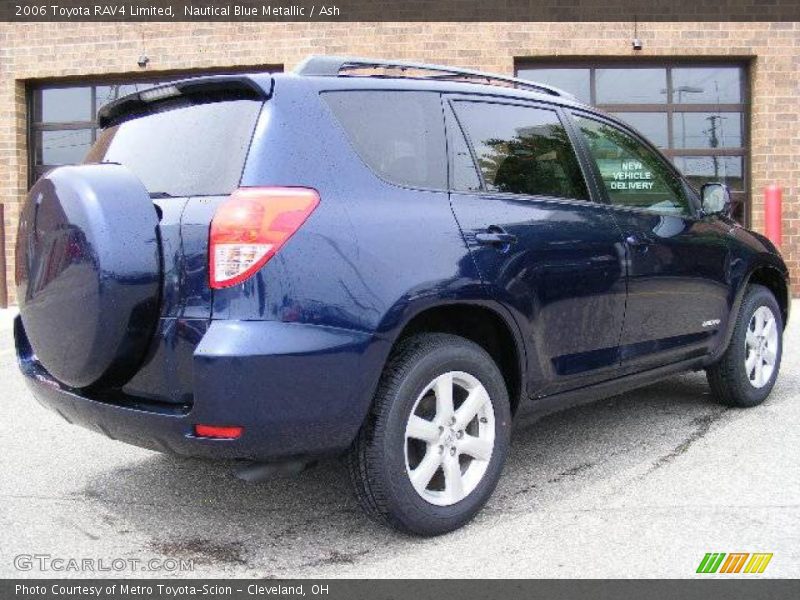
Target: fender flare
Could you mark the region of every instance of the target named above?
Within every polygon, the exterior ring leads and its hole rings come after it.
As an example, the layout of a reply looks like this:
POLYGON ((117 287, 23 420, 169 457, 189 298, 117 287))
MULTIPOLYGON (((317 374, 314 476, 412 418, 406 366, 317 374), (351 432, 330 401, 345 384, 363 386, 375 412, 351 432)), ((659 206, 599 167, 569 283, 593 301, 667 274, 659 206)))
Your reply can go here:
MULTIPOLYGON (((742 278, 730 310, 722 340, 714 351, 706 361, 706 365, 710 365, 718 361, 727 350, 731 342, 736 324, 738 320, 744 296, 753 274, 762 269, 770 269, 783 279, 788 291, 789 283, 785 269, 781 268, 781 264, 777 261, 767 261, 769 262, 754 261, 750 264, 746 273, 742 278)), ((790 298, 787 298, 786 318, 784 318, 784 328, 788 319, 788 307, 791 302, 790 298)))
MULTIPOLYGON (((384 367, 390 356, 392 350, 410 323, 425 312, 435 309, 462 306, 482 309, 493 313, 506 327, 514 340, 520 383, 518 405, 527 397, 526 386, 529 362, 528 355, 528 348, 524 341, 521 329, 511 313, 501 304, 490 297, 483 296, 463 298, 442 299, 433 295, 425 295, 407 303, 405 298, 400 299, 386 312, 379 328, 379 336, 385 344, 382 361, 384 367)), ((371 387, 373 396, 383 371, 383 367, 375 378, 371 387)))

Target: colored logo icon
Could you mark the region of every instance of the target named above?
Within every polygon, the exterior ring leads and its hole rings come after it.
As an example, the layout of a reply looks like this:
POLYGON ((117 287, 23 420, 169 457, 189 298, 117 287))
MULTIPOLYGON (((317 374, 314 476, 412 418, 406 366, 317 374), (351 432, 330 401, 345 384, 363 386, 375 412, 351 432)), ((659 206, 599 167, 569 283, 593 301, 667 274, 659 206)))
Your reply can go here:
POLYGON ((724 574, 745 573, 750 574, 763 573, 774 555, 770 553, 706 553, 696 570, 697 573, 708 574, 713 574, 717 573, 724 574))

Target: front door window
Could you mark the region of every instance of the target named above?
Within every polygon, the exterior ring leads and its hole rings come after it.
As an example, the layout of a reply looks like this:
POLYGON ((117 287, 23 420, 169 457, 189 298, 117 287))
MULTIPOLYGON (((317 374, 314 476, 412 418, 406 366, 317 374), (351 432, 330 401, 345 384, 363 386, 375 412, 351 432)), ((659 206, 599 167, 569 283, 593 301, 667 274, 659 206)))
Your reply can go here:
POLYGON ((723 182, 731 188, 733 217, 746 225, 748 218, 748 100, 747 68, 740 64, 681 60, 667 62, 657 61, 629 63, 608 60, 555 62, 549 61, 520 63, 516 69, 519 77, 557 86, 573 94, 581 101, 595 106, 619 118, 643 135, 670 159, 690 184, 697 188, 707 182, 723 182))
POLYGON ((576 121, 591 154, 596 163, 609 200, 612 205, 625 208, 640 209, 661 213, 689 216, 693 213, 692 206, 681 181, 657 153, 626 132, 607 123, 577 115, 576 121))

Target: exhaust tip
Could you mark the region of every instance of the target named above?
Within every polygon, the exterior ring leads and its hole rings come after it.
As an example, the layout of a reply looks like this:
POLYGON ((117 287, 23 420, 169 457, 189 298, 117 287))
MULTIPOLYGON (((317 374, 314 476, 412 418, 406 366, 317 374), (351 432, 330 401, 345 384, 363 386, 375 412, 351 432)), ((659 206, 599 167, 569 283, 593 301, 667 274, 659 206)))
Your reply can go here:
POLYGON ((284 477, 296 476, 316 464, 316 460, 298 459, 289 461, 269 463, 251 463, 234 471, 234 475, 241 480, 252 483, 256 483, 270 479, 284 477))

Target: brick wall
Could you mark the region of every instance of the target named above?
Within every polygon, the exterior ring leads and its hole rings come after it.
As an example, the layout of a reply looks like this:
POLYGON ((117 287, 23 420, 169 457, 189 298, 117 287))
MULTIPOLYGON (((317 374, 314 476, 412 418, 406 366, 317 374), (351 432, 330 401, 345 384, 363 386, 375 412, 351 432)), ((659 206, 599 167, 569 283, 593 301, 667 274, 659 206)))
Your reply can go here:
MULTIPOLYGON (((0 200, 6 207, 6 259, 9 290, 13 296, 13 252, 18 206, 26 191, 27 174, 25 81, 34 79, 140 73, 135 61, 144 50, 151 59, 148 71, 204 69, 212 67, 283 64, 288 70, 309 54, 345 54, 431 61, 512 74, 515 58, 546 56, 577 57, 631 57, 632 23, 254 23, 62 24, 57 23, 1 24, 0 29, 0 200)), ((800 23, 639 23, 639 36, 646 46, 634 56, 747 58, 751 63, 751 168, 752 224, 757 231, 763 228, 762 190, 767 183, 778 182, 784 187, 784 255, 794 275, 800 266, 800 119, 797 108, 800 95, 800 23)), ((793 292, 800 293, 796 275, 793 292)))

